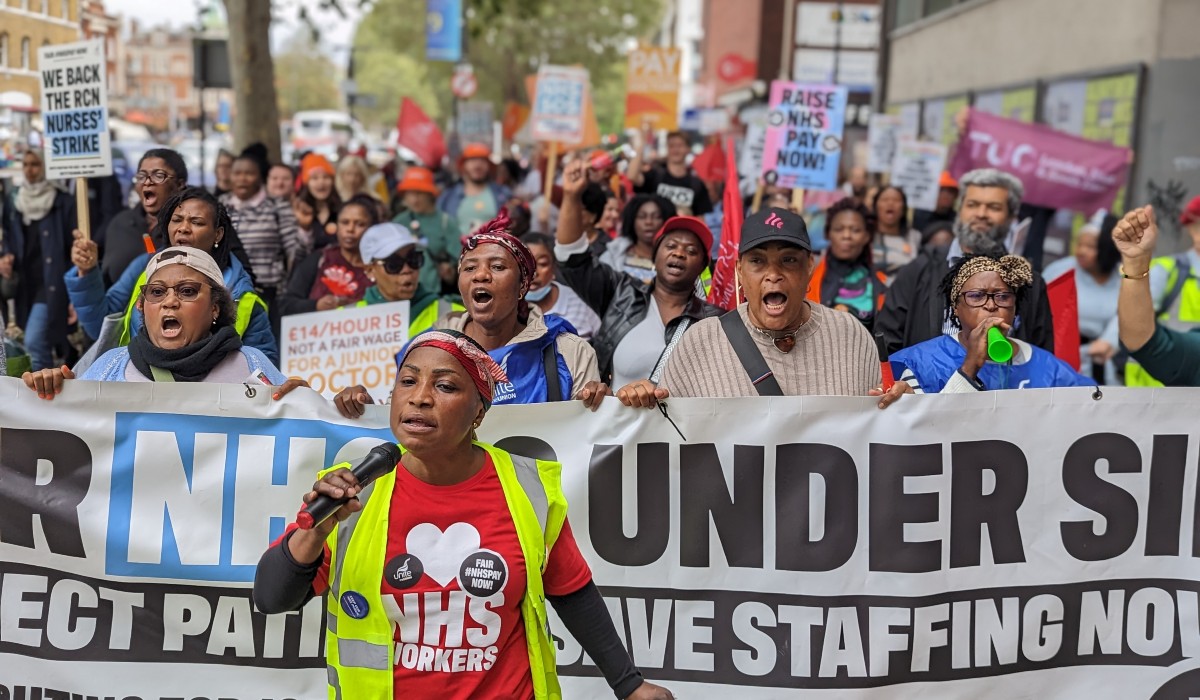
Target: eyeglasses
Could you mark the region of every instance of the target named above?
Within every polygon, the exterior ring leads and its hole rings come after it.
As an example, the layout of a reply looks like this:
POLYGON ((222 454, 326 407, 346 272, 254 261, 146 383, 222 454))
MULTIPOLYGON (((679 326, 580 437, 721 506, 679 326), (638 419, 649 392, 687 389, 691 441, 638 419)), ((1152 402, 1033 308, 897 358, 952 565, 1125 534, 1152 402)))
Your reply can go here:
POLYGON ((169 290, 173 290, 178 299, 183 302, 195 302, 198 298, 204 286, 211 286, 196 282, 182 282, 172 286, 159 283, 145 285, 143 291, 146 301, 153 304, 159 304, 165 301, 169 290))
POLYGON ((995 305, 1000 308, 1010 308, 1014 306, 1016 295, 1011 292, 987 292, 980 290, 971 290, 962 292, 961 297, 969 307, 980 307, 985 306, 989 299, 993 301, 995 305))
POLYGON ((405 255, 395 254, 381 261, 385 272, 392 275, 400 274, 406 266, 414 270, 419 270, 424 265, 425 257, 424 252, 420 250, 414 250, 405 255))
POLYGON ((153 171, 138 171, 133 178, 134 184, 141 184, 148 180, 153 184, 161 184, 175 176, 165 170, 155 170, 153 171))

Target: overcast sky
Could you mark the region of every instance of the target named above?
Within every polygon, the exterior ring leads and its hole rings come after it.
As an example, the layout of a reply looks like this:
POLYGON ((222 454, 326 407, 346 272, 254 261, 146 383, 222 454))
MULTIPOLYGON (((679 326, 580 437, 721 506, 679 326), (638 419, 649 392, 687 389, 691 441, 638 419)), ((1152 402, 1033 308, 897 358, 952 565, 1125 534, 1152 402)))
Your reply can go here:
MULTIPOLYGON (((155 25, 165 24, 174 28, 196 23, 195 0, 105 0, 105 6, 109 13, 122 15, 125 19, 136 18, 144 24, 155 25)), ((312 16, 322 30, 321 39, 322 48, 340 64, 344 65, 346 54, 344 49, 351 42, 358 14, 354 9, 356 3, 346 2, 349 19, 344 20, 335 12, 313 9, 312 16)), ((293 33, 299 24, 295 20, 295 3, 285 3, 289 6, 281 11, 281 17, 277 17, 273 29, 272 42, 276 44, 293 33)), ((315 8, 318 3, 312 2, 308 5, 315 8)))

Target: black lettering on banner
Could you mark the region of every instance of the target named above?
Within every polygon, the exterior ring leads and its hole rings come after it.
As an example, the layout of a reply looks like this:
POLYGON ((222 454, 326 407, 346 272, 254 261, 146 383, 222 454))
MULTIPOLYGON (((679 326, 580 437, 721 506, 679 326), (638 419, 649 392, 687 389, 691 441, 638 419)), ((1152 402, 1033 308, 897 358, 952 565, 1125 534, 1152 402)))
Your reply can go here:
POLYGON ((1145 555, 1150 556, 1178 556, 1180 547, 1180 527, 1182 520, 1184 485, 1188 440, 1187 435, 1155 435, 1150 468, 1149 503, 1153 506, 1147 508, 1145 555))
POLYGON ((680 562, 682 566, 705 567, 710 565, 709 517, 715 526, 729 566, 763 568, 763 536, 764 446, 734 445, 733 496, 727 490, 724 472, 714 444, 706 443, 680 446, 680 463, 687 482, 686 487, 680 489, 680 562))
POLYGON ((0 541, 31 549, 35 548, 33 519, 38 518, 50 551, 56 554, 81 558, 85 556, 79 520, 78 507, 86 495, 92 475, 92 456, 88 446, 79 436, 61 431, 9 428, 0 428, 0 493, 21 494, 20 498, 6 499, 4 508, 0 510, 0 541), (38 484, 38 464, 42 459, 51 465, 51 478, 43 484, 38 484))
POLYGON ((831 571, 845 564, 853 554, 858 541, 858 472, 852 457, 844 450, 836 446, 820 444, 786 444, 777 446, 775 479, 776 501, 776 544, 775 569, 791 571, 831 571), (823 505, 824 518, 821 538, 814 541, 812 529, 814 504, 812 490, 813 478, 819 478, 824 483, 825 499, 823 505))
POLYGON ((1062 471, 1063 485, 1068 496, 1081 505, 1095 512, 1103 518, 1103 534, 1096 534, 1097 524, 1092 520, 1063 522, 1060 526, 1064 549, 1078 561, 1101 561, 1114 558, 1127 551, 1136 537, 1138 525, 1138 503, 1134 496, 1119 486, 1101 477, 1097 470, 1099 463, 1104 460, 1109 474, 1141 473, 1141 454, 1135 442, 1127 436, 1114 433, 1101 433, 1083 437, 1072 444, 1064 457, 1062 471))
POLYGON ((8 686, 0 684, 0 700, 143 700, 137 696, 104 695, 94 694, 84 695, 83 693, 49 688, 24 686, 20 685, 8 686))
POLYGON ((617 445, 595 445, 589 467, 588 504, 589 534, 595 552, 610 563, 620 566, 644 566, 658 560, 666 550, 670 535, 670 490, 669 445, 665 443, 639 443, 637 447, 636 491, 637 533, 631 537, 625 536, 622 509, 624 486, 622 471, 623 446, 617 445))
POLYGON ((302 612, 268 616, 253 610, 250 588, 101 580, 76 576, 58 570, 0 561, 0 600, 5 612, 0 618, 0 654, 68 662, 124 662, 213 664, 291 669, 324 667, 324 615, 319 606, 306 607, 302 612))
POLYGON ((950 530, 950 564, 952 568, 980 565, 982 529, 986 527, 994 563, 1000 564, 1024 562, 1025 558, 1017 511, 1025 499, 1028 486, 1028 464, 1024 453, 1013 443, 995 440, 952 443, 950 530), (984 472, 992 472, 994 485, 990 493, 984 493, 984 472))
MULTIPOLYGON (((792 689, 852 689, 992 677, 1053 668, 1120 666, 1169 667, 1200 652, 1200 631, 1195 624, 1200 581, 1140 579, 956 591, 921 597, 844 595, 831 597, 735 591, 698 591, 657 588, 600 587, 619 630, 630 630, 630 653, 640 670, 657 680, 792 689)), ((583 659, 579 645, 560 641, 559 675, 599 677, 599 669, 583 659)))
POLYGON ((941 543, 937 541, 907 541, 904 537, 904 524, 934 522, 938 521, 939 496, 936 492, 914 493, 905 491, 905 478, 942 474, 942 444, 903 446, 872 443, 869 449, 870 460, 869 483, 869 566, 871 571, 913 573, 935 571, 941 567, 941 543))

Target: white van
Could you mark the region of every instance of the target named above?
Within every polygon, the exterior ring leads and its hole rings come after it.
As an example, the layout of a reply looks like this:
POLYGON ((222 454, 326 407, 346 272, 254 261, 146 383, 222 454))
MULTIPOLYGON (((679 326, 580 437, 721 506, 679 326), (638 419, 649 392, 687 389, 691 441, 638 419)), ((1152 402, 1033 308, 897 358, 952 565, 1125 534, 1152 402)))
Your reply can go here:
POLYGON ((292 145, 296 152, 314 151, 331 158, 335 157, 339 146, 350 147, 351 143, 359 137, 362 129, 346 113, 333 110, 297 111, 292 120, 292 145))

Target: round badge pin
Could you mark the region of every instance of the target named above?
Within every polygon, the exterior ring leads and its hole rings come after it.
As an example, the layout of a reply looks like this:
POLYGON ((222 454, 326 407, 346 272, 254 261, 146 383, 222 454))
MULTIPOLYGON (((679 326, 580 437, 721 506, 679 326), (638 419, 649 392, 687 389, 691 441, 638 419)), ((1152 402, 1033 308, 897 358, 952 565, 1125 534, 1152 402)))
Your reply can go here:
POLYGON ((507 564, 501 555, 491 550, 480 550, 465 558, 460 566, 458 580, 460 588, 475 598, 489 598, 503 590, 508 578, 507 564))
POLYGON ((403 590, 413 587, 421 578, 424 572, 422 562, 414 554, 402 554, 394 557, 385 564, 384 570, 385 582, 394 589, 403 590))
POLYGON ((340 604, 345 613, 355 619, 362 619, 366 617, 369 610, 369 606, 365 597, 361 594, 355 591, 348 591, 343 593, 340 599, 340 604))

